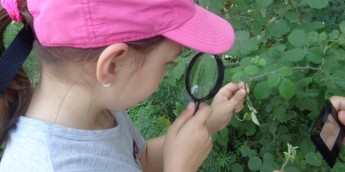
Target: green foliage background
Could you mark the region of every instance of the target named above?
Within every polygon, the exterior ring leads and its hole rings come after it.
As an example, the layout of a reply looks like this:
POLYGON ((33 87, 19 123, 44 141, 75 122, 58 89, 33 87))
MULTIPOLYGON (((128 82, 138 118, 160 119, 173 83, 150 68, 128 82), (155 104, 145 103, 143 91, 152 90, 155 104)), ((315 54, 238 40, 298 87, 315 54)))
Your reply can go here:
MULTIPOLYGON (((327 171, 336 172, 345 171, 345 148, 342 149, 337 163, 334 168, 330 169, 317 151, 309 138, 308 133, 311 126, 326 99, 333 95, 345 96, 345 71, 343 67, 345 63, 345 2, 340 0, 197 0, 199 4, 220 15, 231 22, 236 32, 236 42, 232 49, 222 56, 226 69, 224 83, 243 81, 249 85, 251 90, 250 99, 258 112, 257 116, 262 126, 256 126, 249 117, 244 118, 244 114, 251 111, 246 108, 232 119, 231 123, 226 129, 213 135, 214 146, 212 152, 199 171, 215 172, 222 171, 260 171, 264 172, 279 169, 284 162, 284 153, 287 149, 287 142, 299 147, 294 161, 289 163, 285 169, 287 172, 310 171, 327 171)), ((185 107, 190 100, 185 90, 184 83, 184 76, 185 70, 190 60, 196 53, 185 48, 183 55, 170 65, 168 71, 157 92, 147 100, 129 111, 135 124, 147 139, 165 134, 168 127, 185 107)), ((30 57, 25 66, 33 78, 33 83, 37 82, 39 75, 36 62, 30 57)), ((8 30, 5 42, 10 42, 20 25, 13 24, 8 30)))

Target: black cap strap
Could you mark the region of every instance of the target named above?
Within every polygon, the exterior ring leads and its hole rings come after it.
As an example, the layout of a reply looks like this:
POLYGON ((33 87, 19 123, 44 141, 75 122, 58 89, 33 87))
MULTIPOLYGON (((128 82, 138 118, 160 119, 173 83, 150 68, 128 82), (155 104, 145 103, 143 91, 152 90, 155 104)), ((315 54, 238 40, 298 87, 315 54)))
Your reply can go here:
POLYGON ((29 27, 23 27, 19 33, 18 33, 13 41, 10 45, 5 51, 2 55, 0 59, 0 98, 2 97, 8 86, 15 76, 29 55, 32 49, 34 40, 34 35, 32 29, 29 27))

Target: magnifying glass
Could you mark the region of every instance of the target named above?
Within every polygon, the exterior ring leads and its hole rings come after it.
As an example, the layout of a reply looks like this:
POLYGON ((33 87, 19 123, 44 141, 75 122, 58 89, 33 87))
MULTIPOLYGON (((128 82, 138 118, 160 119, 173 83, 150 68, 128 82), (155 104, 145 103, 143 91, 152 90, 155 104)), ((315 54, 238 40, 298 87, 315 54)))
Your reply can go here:
POLYGON ((185 79, 185 83, 186 87, 188 93, 196 104, 196 111, 199 107, 201 102, 205 101, 214 97, 219 90, 221 88, 224 76, 224 70, 223 63, 220 57, 216 55, 205 54, 203 53, 197 53, 193 58, 187 67, 187 71, 185 79))

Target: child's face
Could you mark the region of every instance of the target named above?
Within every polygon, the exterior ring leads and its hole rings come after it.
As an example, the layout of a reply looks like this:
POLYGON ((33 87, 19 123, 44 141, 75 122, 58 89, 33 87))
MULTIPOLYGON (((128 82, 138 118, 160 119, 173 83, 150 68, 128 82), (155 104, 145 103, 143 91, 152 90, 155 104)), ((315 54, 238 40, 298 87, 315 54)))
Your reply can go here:
POLYGON ((120 90, 116 91, 116 96, 114 97, 114 101, 117 101, 117 107, 121 107, 120 111, 129 108, 141 102, 145 99, 149 97, 157 88, 159 84, 161 79, 165 76, 168 63, 173 61, 181 54, 183 46, 177 43, 170 40, 166 39, 146 55, 141 54, 137 54, 137 57, 133 57, 133 55, 129 58, 145 58, 140 65, 130 65, 126 67, 125 71, 133 71, 131 72, 123 72, 121 78, 123 78, 123 86, 120 90))

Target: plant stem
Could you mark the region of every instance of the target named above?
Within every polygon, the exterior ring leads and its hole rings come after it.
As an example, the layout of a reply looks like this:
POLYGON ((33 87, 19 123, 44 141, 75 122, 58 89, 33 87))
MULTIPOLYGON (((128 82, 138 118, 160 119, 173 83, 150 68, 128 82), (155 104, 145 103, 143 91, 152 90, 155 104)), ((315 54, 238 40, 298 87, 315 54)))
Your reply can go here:
POLYGON ((285 161, 280 170, 278 171, 283 171, 287 164, 289 160, 289 158, 287 159, 285 159, 285 161))

